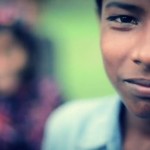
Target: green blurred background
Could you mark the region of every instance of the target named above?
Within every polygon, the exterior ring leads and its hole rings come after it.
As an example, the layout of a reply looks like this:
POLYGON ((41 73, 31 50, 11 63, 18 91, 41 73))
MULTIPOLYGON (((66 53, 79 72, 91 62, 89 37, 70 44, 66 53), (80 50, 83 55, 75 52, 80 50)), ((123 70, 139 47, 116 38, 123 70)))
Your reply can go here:
POLYGON ((106 76, 103 66, 102 61, 99 42, 99 32, 100 34, 99 27, 99 22, 98 18, 96 14, 96 8, 94 0, 51 0, 50 6, 48 5, 43 14, 41 23, 42 21, 41 29, 43 34, 49 37, 53 41, 55 49, 56 77, 63 93, 66 98, 71 100, 74 99, 90 98, 103 96, 106 95, 110 95, 114 93, 114 91, 106 76))

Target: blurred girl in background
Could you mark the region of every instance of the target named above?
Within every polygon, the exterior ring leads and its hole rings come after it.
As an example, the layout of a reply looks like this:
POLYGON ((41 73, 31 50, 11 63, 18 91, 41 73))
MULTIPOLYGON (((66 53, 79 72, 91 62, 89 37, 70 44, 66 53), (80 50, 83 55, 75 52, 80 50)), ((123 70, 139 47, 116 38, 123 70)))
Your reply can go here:
POLYGON ((23 24, 19 22, 15 22, 12 24, 5 24, 3 21, 0 25, 0 150, 39 150, 41 145, 41 141, 43 137, 43 131, 46 120, 49 115, 61 102, 61 101, 57 87, 54 81, 41 77, 40 73, 40 69, 41 57, 40 52, 42 50, 38 44, 38 40, 30 30, 23 24))

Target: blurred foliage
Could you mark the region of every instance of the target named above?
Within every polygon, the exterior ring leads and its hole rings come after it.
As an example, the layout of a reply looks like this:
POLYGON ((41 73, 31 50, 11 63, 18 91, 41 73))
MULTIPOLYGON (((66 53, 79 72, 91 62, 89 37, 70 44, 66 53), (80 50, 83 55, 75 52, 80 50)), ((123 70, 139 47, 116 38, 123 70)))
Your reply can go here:
POLYGON ((107 78, 104 70, 99 45, 99 32, 100 34, 99 27, 99 22, 98 17, 96 13, 96 7, 93 0, 51 0, 51 2, 45 11, 42 18, 42 22, 41 29, 42 33, 50 37, 54 43, 55 47, 56 60, 56 76, 59 82, 61 88, 67 98, 68 99, 72 99, 89 98, 96 97, 113 94, 114 91, 107 78))

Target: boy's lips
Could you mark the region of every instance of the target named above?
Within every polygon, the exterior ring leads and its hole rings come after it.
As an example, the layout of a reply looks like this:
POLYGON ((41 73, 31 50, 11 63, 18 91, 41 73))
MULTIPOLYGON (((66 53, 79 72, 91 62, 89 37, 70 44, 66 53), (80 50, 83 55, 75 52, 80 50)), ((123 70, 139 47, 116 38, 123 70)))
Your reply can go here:
POLYGON ((150 80, 144 79, 126 79, 123 81, 131 84, 133 84, 138 85, 146 87, 150 87, 150 80))
POLYGON ((145 79, 141 78, 143 79, 139 78, 140 79, 134 78, 136 79, 132 78, 134 79, 127 79, 123 80, 126 85, 132 90, 134 90, 134 94, 135 94, 140 97, 146 97, 150 98, 150 79, 145 79))

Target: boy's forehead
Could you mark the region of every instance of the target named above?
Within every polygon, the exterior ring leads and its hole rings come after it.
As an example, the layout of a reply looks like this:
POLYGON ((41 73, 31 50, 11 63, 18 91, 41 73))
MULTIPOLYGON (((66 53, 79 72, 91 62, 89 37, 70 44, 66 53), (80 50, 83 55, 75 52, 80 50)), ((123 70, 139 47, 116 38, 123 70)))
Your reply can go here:
POLYGON ((150 3, 150 0, 144 0, 140 1, 134 0, 100 0, 104 3, 113 2, 120 2, 133 3, 141 2, 144 3, 150 3))
MULTIPOLYGON (((139 1, 135 0, 103 0, 103 5, 104 7, 111 6, 117 6, 118 5, 119 7, 119 4, 125 4, 127 7, 127 4, 130 8, 130 5, 139 7, 140 8, 144 9, 148 8, 149 9, 150 4, 150 0, 143 0, 139 1)), ((134 10, 134 7, 133 8, 134 10)))

